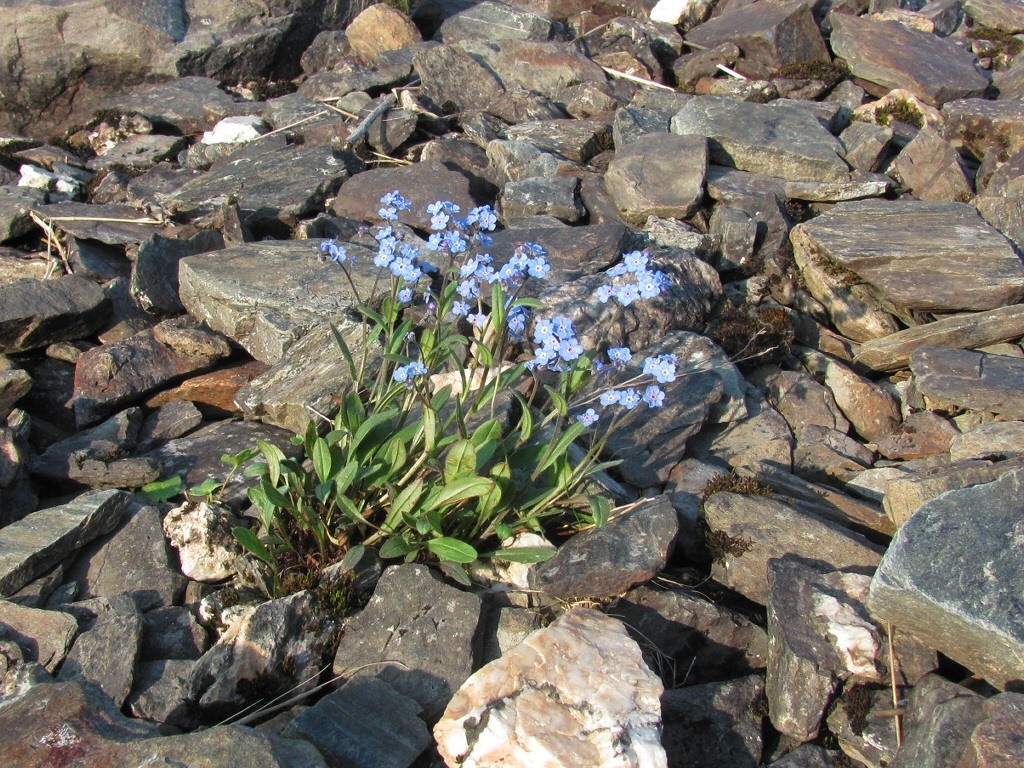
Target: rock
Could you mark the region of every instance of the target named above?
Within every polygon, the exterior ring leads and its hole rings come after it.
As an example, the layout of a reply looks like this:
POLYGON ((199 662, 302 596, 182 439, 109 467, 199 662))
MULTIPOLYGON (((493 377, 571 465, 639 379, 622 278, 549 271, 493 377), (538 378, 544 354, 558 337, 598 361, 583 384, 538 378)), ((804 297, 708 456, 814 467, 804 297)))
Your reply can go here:
POLYGON ((666 496, 662 495, 611 520, 604 526, 577 535, 559 549, 554 557, 531 570, 531 587, 561 600, 579 597, 605 598, 618 595, 635 585, 650 580, 664 567, 671 553, 679 525, 675 512, 666 496))
POLYGON ((553 153, 581 165, 588 163, 593 157, 609 147, 611 140, 610 126, 606 122, 595 120, 532 120, 518 123, 505 130, 505 137, 511 141, 527 141, 543 152, 553 153))
POLYGON ((41 217, 52 222, 57 229, 82 240, 94 240, 110 245, 123 245, 140 242, 152 236, 155 222, 152 218, 130 206, 120 205, 100 205, 76 202, 61 202, 40 207, 35 210, 41 217))
POLYGON ((32 380, 30 375, 23 369, 17 366, 4 356, 0 356, 0 419, 6 419, 17 402, 32 389, 32 380))
POLYGON ((110 531, 118 525, 129 503, 130 497, 126 492, 113 490, 88 492, 65 504, 34 512, 0 530, 0 596, 9 596, 95 538, 110 531))
POLYGON ((140 663, 132 691, 126 702, 126 707, 135 718, 188 730, 196 726, 196 718, 187 697, 187 681, 194 665, 191 660, 167 659, 140 663))
POLYGON ((862 201, 841 203, 825 214, 794 228, 792 238, 794 254, 801 267, 810 260, 823 261, 827 268, 869 283, 883 299, 902 309, 933 311, 985 310, 1012 304, 1024 297, 1024 266, 1008 241, 978 217, 974 208, 963 203, 908 201, 862 201), (931 275, 925 286, 918 278, 922 270, 931 275))
POLYGON ((90 682, 99 686, 110 698, 117 708, 121 708, 133 686, 142 633, 142 620, 134 601, 128 595, 120 595, 113 598, 98 600, 84 609, 94 615, 94 622, 79 635, 61 667, 57 680, 68 682, 90 682))
POLYGON ((140 428, 137 443, 139 450, 148 450, 168 440, 180 437, 196 428, 202 422, 202 415, 192 402, 185 400, 172 400, 166 404, 158 406, 148 415, 140 428))
POLYGON ((316 749, 306 742, 265 735, 247 728, 226 726, 174 736, 159 736, 155 726, 124 717, 96 686, 66 682, 39 684, 7 700, 7 705, 0 712, 0 744, 6 757, 24 768, 41 768, 72 759, 84 768, 99 768, 104 765, 136 765, 149 761, 184 764, 199 767, 241 762, 249 768, 326 768, 316 749))
POLYGON ((186 580, 164 537, 160 512, 155 506, 134 505, 127 511, 125 521, 116 533, 93 543, 84 549, 68 575, 78 583, 78 599, 97 597, 111 598, 123 593, 132 597, 141 612, 179 603, 184 593, 186 580))
POLYGON ((667 766, 661 735, 660 682, 643 663, 639 649, 619 622, 590 609, 576 608, 473 675, 460 689, 433 731, 439 752, 449 764, 470 759, 478 766, 534 766, 540 760, 556 765, 667 766))
POLYGON ((1024 452, 1024 421, 1007 421, 982 424, 955 437, 950 445, 950 457, 952 461, 980 459, 996 456, 1009 456, 1024 452))
POLYGON ((867 172, 876 172, 882 169, 889 154, 894 132, 891 127, 858 121, 853 121, 841 134, 839 138, 845 149, 843 157, 854 169, 867 172))
POLYGON ((11 241, 31 232, 36 225, 31 219, 30 211, 46 202, 46 195, 43 191, 25 187, 14 187, 2 186, 0 190, 0 243, 11 241))
POLYGON ((1012 34, 1024 31, 1024 11, 1014 3, 1003 0, 967 0, 964 4, 964 11, 976 24, 1000 30, 1012 34))
POLYGON ((193 666, 188 683, 188 698, 213 713, 227 709, 236 710, 264 696, 286 692, 293 693, 313 688, 331 642, 330 637, 337 627, 335 621, 318 602, 312 590, 305 590, 244 609, 208 651, 193 666))
MULTIPOLYGON (((105 170, 113 172, 119 169, 129 169, 136 172, 149 170, 161 162, 173 160, 186 146, 185 140, 178 136, 153 135, 143 134, 132 136, 115 144, 96 157, 88 161, 87 165, 91 170, 99 172, 105 170)), ((103 202, 98 200, 94 190, 93 197, 94 202, 103 202)))
POLYGON ((973 185, 955 148, 938 134, 927 128, 922 128, 914 139, 902 150, 889 167, 889 173, 895 175, 917 199, 937 201, 962 201, 970 198, 973 192, 973 185))
POLYGON ((935 768, 957 764, 974 729, 984 718, 984 699, 977 694, 938 675, 927 675, 911 690, 904 725, 903 745, 891 764, 892 768, 935 768))
POLYGON ((276 138, 267 138, 250 144, 227 157, 215 162, 207 173, 185 183, 169 194, 157 199, 172 213, 185 217, 194 217, 213 212, 229 198, 234 199, 240 208, 245 226, 270 230, 293 226, 298 218, 312 213, 330 197, 359 165, 351 155, 338 155, 328 146, 299 146, 286 144, 276 138))
POLYGON ((213 232, 204 237, 200 235, 187 240, 166 238, 160 235, 155 235, 141 243, 133 263, 130 290, 132 296, 142 309, 150 313, 163 314, 177 314, 184 311, 179 295, 178 269, 180 260, 187 256, 224 248, 224 238, 213 232))
POLYGON ((949 492, 923 505, 896 534, 872 581, 868 607, 874 614, 913 634, 1001 688, 1021 678, 1024 667, 1024 638, 1019 615, 1012 606, 1021 592, 1017 554, 1013 551, 1019 525, 1024 470, 1017 469, 988 484, 949 492))
POLYGON ((371 63, 385 52, 399 50, 413 45, 421 40, 419 32, 416 27, 403 12, 385 3, 377 3, 367 7, 356 16, 346 29, 346 34, 352 53, 367 63, 371 63))
POLYGON ((837 569, 861 568, 870 569, 876 567, 881 557, 880 548, 858 534, 794 508, 776 499, 720 491, 709 497, 703 506, 709 531, 708 543, 715 558, 712 574, 715 579, 763 606, 769 598, 767 583, 768 563, 769 559, 792 554, 826 563, 837 569))
POLYGON ((173 383, 186 375, 211 368, 217 361, 230 355, 231 348, 223 337, 204 328, 193 318, 183 317, 164 321, 151 329, 134 335, 123 341, 101 345, 82 354, 76 364, 73 406, 77 423, 82 426, 96 422, 123 405, 140 400, 142 396, 162 386, 173 383))
POLYGON ((311 742, 334 765, 358 766, 362 768, 408 768, 431 742, 430 731, 420 717, 421 708, 414 700, 401 694, 380 678, 347 680, 340 688, 303 711, 289 723, 284 732, 287 736, 311 742))
POLYGON ((74 617, 66 613, 21 606, 6 600, 0 600, 0 641, 17 643, 25 655, 25 661, 38 663, 51 673, 56 671, 72 646, 79 627, 74 617))
POLYGON ((852 678, 865 682, 881 682, 880 663, 882 652, 882 635, 863 605, 870 583, 869 576, 814 567, 796 558, 768 561, 768 577, 770 596, 768 602, 768 669, 766 681, 769 715, 775 728, 798 741, 809 741, 816 737, 832 696, 843 682, 852 678))
POLYGON ((835 55, 846 61, 853 75, 889 89, 903 88, 932 106, 940 107, 947 102, 981 95, 989 83, 981 72, 973 55, 959 46, 931 34, 908 28, 896 22, 880 21, 843 14, 831 15, 832 25, 831 45, 835 55))
POLYGON ((24 278, 0 286, 0 352, 21 352, 47 346, 59 341, 73 340, 86 337, 102 326, 106 319, 109 306, 100 288, 95 283, 76 275, 67 275, 50 280, 39 280, 24 278))
POLYGON ((919 459, 948 452, 952 440, 959 432, 956 426, 938 414, 928 411, 917 411, 909 415, 896 431, 876 442, 876 450, 888 459, 901 460, 919 459))
POLYGON ((948 347, 956 349, 972 349, 1014 339, 1024 335, 1024 306, 1015 304, 983 312, 958 314, 906 329, 884 337, 867 341, 859 346, 855 358, 856 362, 878 371, 894 371, 908 366, 911 353, 920 346, 948 347))
POLYGON ((847 432, 850 426, 841 412, 830 390, 817 382, 811 375, 781 370, 774 366, 768 366, 752 373, 747 379, 764 389, 768 401, 787 422, 795 435, 809 425, 815 425, 837 430, 843 433, 847 432))
POLYGON ((834 754, 817 745, 811 744, 803 744, 779 760, 770 763, 771 768, 832 768, 835 764, 834 754))
POLYGON ((672 763, 698 766, 724 764, 741 768, 755 768, 761 764, 764 681, 762 675, 750 675, 725 682, 696 685, 666 690, 662 698, 664 729, 662 742, 672 763))
POLYGON ((728 466, 742 466, 763 461, 776 463, 790 470, 792 460, 792 450, 795 440, 788 425, 781 415, 771 407, 763 397, 749 393, 746 399, 747 418, 728 424, 703 430, 687 446, 688 452, 695 456, 713 458, 723 462, 728 466))
POLYGON ((423 719, 428 723, 435 722, 455 692, 471 674, 473 661, 472 639, 480 618, 481 598, 446 585, 423 565, 406 564, 386 569, 367 607, 347 622, 334 661, 334 674, 347 674, 353 678, 378 677, 400 693, 416 701, 423 709, 423 719), (402 662, 402 667, 378 662, 402 662))
POLYGON ((986 702, 985 710, 988 717, 972 731, 966 751, 961 759, 961 765, 972 766, 991 766, 1010 765, 1024 759, 1024 724, 1021 717, 1024 712, 1024 696, 1018 693, 1003 693, 986 702))
POLYGON ((218 505, 203 501, 193 502, 189 501, 167 513, 162 522, 163 531, 168 541, 178 552, 182 574, 196 581, 215 582, 229 578, 237 573, 238 561, 242 551, 230 530, 241 522, 233 517, 228 510, 218 505))
POLYGON ((554 27, 551 18, 529 10, 490 0, 484 0, 454 14, 443 21, 435 37, 447 44, 455 44, 462 40, 473 39, 493 40, 498 39, 513 39, 546 41, 553 35, 554 27))
POLYGON ((693 98, 671 119, 671 132, 683 135, 690 134, 707 137, 711 162, 741 170, 794 180, 842 181, 848 178, 849 168, 841 157, 842 145, 806 110, 789 107, 776 108, 765 105, 740 102, 713 96, 693 98))
POLYGON ((683 590, 660 590, 640 585, 626 593, 612 605, 611 613, 621 620, 644 651, 644 657, 650 667, 659 671, 663 679, 672 686, 691 685, 722 680, 735 675, 763 669, 767 663, 768 642, 765 630, 737 611, 683 590))
POLYGON ((707 168, 707 142, 700 137, 668 134, 651 134, 640 138, 617 151, 605 175, 605 184, 624 221, 637 225, 644 223, 650 216, 685 219, 692 215, 702 201, 704 180, 707 168))
POLYGON ((1024 108, 1012 100, 1001 100, 991 101, 978 98, 952 101, 943 106, 942 113, 947 122, 944 132, 946 138, 958 141, 982 160, 991 152, 1002 155, 1004 160, 1024 149, 1024 108))
POLYGON ((855 440, 842 432, 818 425, 805 426, 799 433, 793 458, 794 472, 801 477, 813 481, 827 483, 836 479, 842 479, 865 468, 870 468, 874 460, 874 454, 855 440))
POLYGON ((414 67, 421 77, 423 93, 447 113, 464 112, 469 110, 486 108, 492 100, 504 91, 504 87, 498 75, 461 47, 453 45, 443 45, 420 50, 414 57, 414 67))
POLYGON ((845 688, 827 719, 829 730, 835 734, 843 753, 865 765, 881 767, 890 765, 898 749, 896 718, 879 715, 892 710, 892 691, 888 688, 872 688, 857 684, 845 688))
POLYGON ((559 100, 563 88, 586 82, 604 83, 608 78, 600 66, 576 49, 558 42, 519 40, 491 40, 486 42, 466 42, 462 44, 471 54, 498 76, 505 89, 511 91, 518 84, 528 84, 529 90, 553 100, 559 100))
POLYGON ((756 2, 742 7, 730 8, 720 15, 689 30, 686 39, 706 48, 712 48, 724 42, 734 42, 743 52, 743 58, 738 65, 744 74, 755 79, 763 79, 785 65, 800 62, 828 62, 828 53, 809 7, 799 2, 782 3, 756 2))
POLYGON ((583 218, 587 211, 577 197, 578 180, 571 177, 557 177, 553 178, 532 178, 519 181, 509 181, 503 187, 497 203, 497 209, 502 222, 511 226, 518 220, 527 219, 532 216, 551 216, 567 223, 574 223, 583 218))
POLYGON ((140 652, 140 662, 174 659, 185 660, 196 660, 207 650, 207 639, 206 632, 198 622, 190 609, 185 607, 170 606, 151 610, 143 614, 143 637, 140 652))
POLYGON ((940 408, 954 405, 978 411, 994 412, 1010 419, 1024 419, 1024 398, 1021 394, 1020 383, 1024 374, 1024 361, 1013 357, 937 347, 921 346, 910 354, 910 367, 915 376, 916 387, 930 407, 940 408))
MULTIPOLYGON (((184 402, 196 409, 203 416, 210 418, 224 417, 240 413, 240 408, 234 403, 236 395, 241 388, 267 371, 269 366, 259 361, 248 360, 222 366, 209 373, 189 378, 176 387, 162 391, 147 399, 145 404, 149 407, 161 408, 176 403, 184 402)), ((140 435, 140 442, 146 442, 146 430, 145 425, 140 435)))

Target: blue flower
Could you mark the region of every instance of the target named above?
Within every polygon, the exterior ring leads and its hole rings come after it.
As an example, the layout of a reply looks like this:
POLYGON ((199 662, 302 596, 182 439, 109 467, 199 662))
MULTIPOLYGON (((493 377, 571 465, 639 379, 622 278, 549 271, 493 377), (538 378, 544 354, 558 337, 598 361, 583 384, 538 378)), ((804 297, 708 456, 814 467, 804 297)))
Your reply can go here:
POLYGON ((385 206, 396 208, 398 210, 411 210, 413 204, 409 200, 403 197, 398 190, 386 194, 380 198, 380 202, 385 206))
POLYGON ((478 313, 468 314, 467 319, 470 323, 472 325, 477 328, 483 328, 487 323, 489 317, 486 313, 480 312, 478 313))
POLYGON ((651 408, 662 407, 665 399, 665 393, 656 385, 649 385, 646 389, 642 399, 651 408))
POLYGON ((394 221, 398 219, 398 215, 397 208, 393 206, 379 208, 378 216, 383 219, 389 221, 394 221))
POLYGON ((440 211, 432 215, 430 223, 431 228, 436 231, 446 229, 450 219, 449 215, 441 211, 440 211))
POLYGON ((559 356, 565 361, 570 362, 579 358, 584 353, 584 348, 576 338, 569 338, 563 340, 559 345, 558 350, 559 356))
POLYGON ((344 247, 339 245, 333 240, 322 242, 320 248, 321 253, 326 255, 333 261, 337 263, 342 263, 346 261, 347 256, 347 252, 344 247))
POLYGON ((593 408, 588 408, 585 412, 578 415, 577 418, 581 423, 588 427, 591 426, 599 420, 600 416, 593 408))
POLYGON ((413 299, 413 295, 414 293, 411 287, 406 286, 399 291, 397 295, 398 301, 404 304, 410 303, 413 299))
POLYGON ((626 347, 617 347, 608 349, 608 356, 610 361, 617 367, 623 367, 631 360, 632 356, 630 349, 626 347))
POLYGON ((619 403, 624 406, 627 410, 633 410, 641 401, 641 396, 632 387, 619 392, 619 403))
POLYGON ((676 356, 672 354, 668 354, 655 357, 649 357, 645 359, 642 371, 644 375, 652 375, 660 384, 669 383, 675 380, 677 360, 676 356))
POLYGON ((607 303, 610 298, 614 295, 614 287, 610 285, 601 285, 596 292, 597 297, 601 303, 607 303))
POLYGON ((460 316, 465 316, 469 314, 471 308, 469 304, 463 301, 456 300, 453 304, 451 310, 452 314, 460 316))
POLYGON ((649 259, 649 254, 645 251, 638 250, 623 255, 623 263, 627 271, 637 273, 645 269, 649 259))
POLYGON ((540 279, 546 278, 550 271, 551 267, 547 260, 542 255, 529 260, 528 272, 530 276, 540 279))
POLYGON ((535 356, 531 363, 531 367, 536 366, 542 368, 551 364, 557 355, 554 350, 546 346, 535 348, 534 352, 535 356))
POLYGON ((469 223, 476 223, 481 230, 492 231, 495 227, 497 223, 497 217, 491 206, 485 205, 471 209, 467 218, 469 223))
POLYGON ((608 406, 620 403, 620 392, 616 390, 610 390, 605 392, 600 396, 599 401, 602 406, 608 406))
POLYGON ((493 238, 481 232, 476 234, 475 237, 478 243, 482 247, 491 247, 493 244, 493 238))
POLYGON ((406 365, 396 368, 393 374, 393 381, 400 383, 405 383, 411 386, 411 379, 417 376, 425 375, 428 371, 424 364, 418 361, 415 361, 406 365))
POLYGON ((456 231, 446 231, 442 237, 442 247, 454 254, 465 252, 467 249, 467 241, 456 231))
POLYGON ((563 316, 555 316, 551 321, 554 332, 557 336, 563 339, 571 337, 575 337, 575 329, 570 319, 563 316))
POLYGON ((525 331, 526 320, 528 313, 525 307, 519 306, 515 306, 509 313, 507 317, 507 324, 510 334, 516 338, 521 338, 525 331))
POLYGON ((473 299, 479 297, 479 288, 477 279, 472 277, 460 282, 456 289, 458 294, 465 299, 473 299))
POLYGON ((554 338, 555 332, 553 322, 548 318, 541 318, 536 322, 534 330, 534 341, 538 344, 542 344, 554 338))
POLYGON ((618 286, 614 289, 614 296, 623 307, 630 306, 632 303, 640 298, 639 290, 635 284, 626 284, 628 285, 618 286))
POLYGON ((637 273, 637 287, 640 297, 646 299, 654 298, 661 293, 663 285, 662 280, 658 277, 664 273, 658 273, 644 270, 637 273))

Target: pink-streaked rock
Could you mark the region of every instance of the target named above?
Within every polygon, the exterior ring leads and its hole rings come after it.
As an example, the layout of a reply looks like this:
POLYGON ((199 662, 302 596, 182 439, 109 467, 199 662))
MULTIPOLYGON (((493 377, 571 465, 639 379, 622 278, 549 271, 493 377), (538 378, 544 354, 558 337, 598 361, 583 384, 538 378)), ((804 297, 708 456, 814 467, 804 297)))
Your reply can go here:
POLYGON ((621 622, 591 609, 574 609, 546 628, 531 634, 525 641, 472 675, 456 694, 433 731, 440 753, 448 766, 519 768, 598 766, 605 768, 657 768, 668 764, 661 742, 661 681, 644 663, 639 646, 630 638, 621 622))

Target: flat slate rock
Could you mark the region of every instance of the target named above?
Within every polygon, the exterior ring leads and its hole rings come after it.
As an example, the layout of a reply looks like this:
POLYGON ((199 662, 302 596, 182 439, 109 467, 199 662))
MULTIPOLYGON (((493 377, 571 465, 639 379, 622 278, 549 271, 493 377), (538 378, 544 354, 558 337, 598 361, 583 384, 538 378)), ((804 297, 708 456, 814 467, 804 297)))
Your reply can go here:
POLYGON ((1001 688, 1024 679, 1024 573, 1020 566, 1021 519, 1024 514, 1024 469, 1017 469, 990 483, 946 493, 922 506, 896 534, 871 583, 869 607, 873 614, 912 634, 1001 688))
POLYGON ((869 200, 840 203, 828 212, 794 228, 791 238, 795 251, 802 251, 805 259, 840 266, 874 287, 883 298, 899 309, 930 311, 988 310, 1013 304, 1024 298, 1024 265, 1009 241, 981 219, 974 207, 961 203, 906 200, 894 201, 869 200))
POLYGON ((745 171, 792 180, 831 181, 849 180, 849 167, 842 158, 843 148, 838 139, 831 135, 809 111, 792 107, 774 107, 715 96, 693 98, 671 119, 671 133, 703 136, 708 139, 711 162, 745 171))
POLYGON ((0 353, 19 352, 48 346, 58 341, 68 341, 86 337, 98 329, 108 320, 109 304, 102 290, 96 283, 77 275, 66 275, 50 280, 22 278, 0 286, 0 353))
POLYGON ((692 215, 703 200, 708 157, 707 142, 701 136, 679 136, 668 133, 644 135, 617 151, 604 177, 605 185, 624 221, 641 227, 651 215, 666 218, 685 219, 692 215))
POLYGON ((921 347, 910 355, 910 367, 916 378, 916 389, 925 397, 926 403, 934 403, 936 407, 954 405, 972 410, 992 412, 1010 419, 1024 419, 1024 359, 965 350, 957 350, 938 347, 921 347))
POLYGON ((81 239, 95 240, 111 245, 121 245, 141 242, 153 236, 159 229, 150 217, 134 208, 121 205, 103 205, 74 202, 62 202, 38 207, 34 209, 41 218, 51 222, 60 230, 81 239), (134 223, 138 221, 150 223, 134 223))
MULTIPOLYGON (((278 362, 289 347, 312 327, 322 322, 343 318, 359 304, 340 267, 330 262, 320 262, 317 242, 300 240, 248 243, 220 251, 187 257, 180 262, 179 281, 182 302, 191 314, 238 343, 257 359, 268 364, 278 362)), ((373 251, 347 244, 350 255, 358 254, 359 264, 351 273, 364 301, 369 296, 376 270, 373 266, 373 251)))
POLYGON ((127 112, 136 112, 143 115, 155 124, 175 128, 182 134, 190 134, 206 130, 222 118, 235 113, 245 106, 221 88, 218 80, 202 77, 182 77, 169 82, 137 88, 116 100, 116 107, 127 112))
POLYGON ((846 61, 853 75, 889 89, 904 89, 928 104, 939 107, 951 100, 981 96, 989 85, 988 80, 978 67, 976 57, 968 50, 933 34, 915 30, 893 21, 880 21, 869 18, 837 13, 830 16, 832 22, 831 45, 836 56, 846 61))

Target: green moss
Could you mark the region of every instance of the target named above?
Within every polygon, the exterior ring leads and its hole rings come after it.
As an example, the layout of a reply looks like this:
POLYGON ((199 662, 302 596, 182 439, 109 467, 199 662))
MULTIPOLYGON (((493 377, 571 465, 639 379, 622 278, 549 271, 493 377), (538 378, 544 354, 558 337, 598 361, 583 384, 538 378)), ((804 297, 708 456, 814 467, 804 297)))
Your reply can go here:
POLYGON ((827 275, 836 281, 841 285, 848 288, 863 282, 858 275, 841 264, 837 261, 819 252, 816 251, 811 254, 811 259, 815 265, 822 269, 827 275))
POLYGON ((877 123, 888 126, 893 119, 920 129, 924 127, 924 115, 912 102, 906 99, 892 99, 885 104, 875 109, 875 118, 877 123))
POLYGON ((854 685, 843 692, 841 700, 841 705, 853 732, 859 735, 863 733, 867 725, 867 719, 871 709, 871 696, 869 688, 863 685, 854 685))
POLYGON ((849 72, 848 68, 841 59, 834 62, 823 62, 815 60, 806 60, 788 63, 776 71, 775 76, 782 79, 805 80, 825 82, 829 87, 833 87, 848 76, 849 72))
POLYGON ((722 531, 708 529, 705 534, 705 540, 713 562, 725 565, 729 556, 739 558, 752 548, 752 540, 738 536, 732 536, 722 531))

